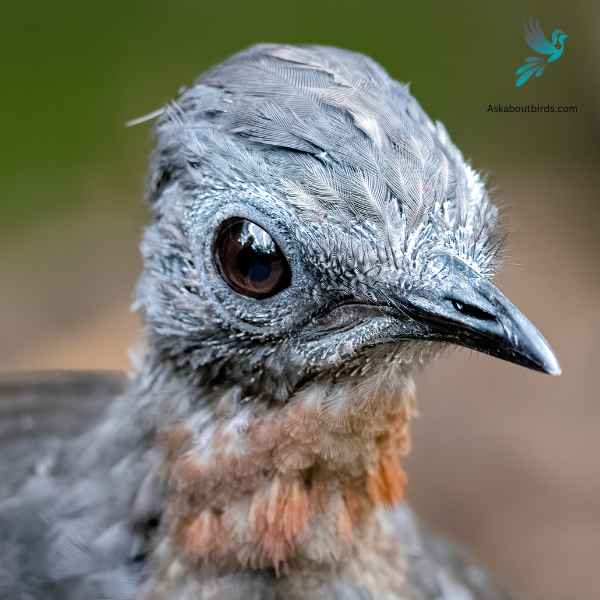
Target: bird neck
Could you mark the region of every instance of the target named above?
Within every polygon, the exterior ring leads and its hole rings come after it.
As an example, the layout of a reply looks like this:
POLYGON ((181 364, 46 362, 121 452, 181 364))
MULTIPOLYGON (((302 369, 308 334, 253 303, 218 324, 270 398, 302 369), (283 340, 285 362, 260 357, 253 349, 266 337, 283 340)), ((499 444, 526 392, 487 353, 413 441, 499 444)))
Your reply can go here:
POLYGON ((380 376, 368 384, 312 384, 296 394, 284 405, 269 407, 240 402, 236 390, 227 390, 201 409, 162 428, 159 435, 164 453, 163 473, 167 486, 164 528, 170 559, 195 569, 207 568, 220 570, 261 569, 287 570, 335 564, 348 559, 373 532, 376 520, 373 515, 378 507, 391 507, 402 501, 406 479, 399 459, 409 451, 409 421, 413 412, 414 390, 412 379, 404 377, 402 387, 386 386, 380 376))

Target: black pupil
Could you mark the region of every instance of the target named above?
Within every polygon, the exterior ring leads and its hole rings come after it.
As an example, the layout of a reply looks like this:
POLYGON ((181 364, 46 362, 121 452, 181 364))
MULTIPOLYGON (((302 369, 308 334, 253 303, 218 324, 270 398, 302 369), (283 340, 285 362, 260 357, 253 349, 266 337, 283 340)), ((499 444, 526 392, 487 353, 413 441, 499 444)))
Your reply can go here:
POLYGON ((244 219, 237 218, 228 220, 222 227, 216 241, 216 258, 219 269, 226 282, 238 293, 256 298, 265 298, 273 295, 289 285, 290 275, 288 264, 283 254, 272 238, 264 229, 252 222, 244 219))

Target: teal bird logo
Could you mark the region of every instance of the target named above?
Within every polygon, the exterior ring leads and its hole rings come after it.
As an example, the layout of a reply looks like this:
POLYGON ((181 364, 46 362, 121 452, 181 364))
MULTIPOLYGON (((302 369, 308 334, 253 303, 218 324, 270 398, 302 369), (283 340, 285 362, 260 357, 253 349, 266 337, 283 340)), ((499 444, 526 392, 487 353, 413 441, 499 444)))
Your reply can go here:
POLYGON ((542 30, 538 19, 531 19, 529 23, 524 26, 525 39, 529 47, 542 56, 531 56, 526 58, 526 62, 515 71, 516 75, 516 87, 522 87, 532 76, 539 77, 544 73, 546 65, 556 62, 564 53, 565 45, 565 41, 569 36, 560 29, 556 27, 552 32, 550 42, 546 37, 542 30))

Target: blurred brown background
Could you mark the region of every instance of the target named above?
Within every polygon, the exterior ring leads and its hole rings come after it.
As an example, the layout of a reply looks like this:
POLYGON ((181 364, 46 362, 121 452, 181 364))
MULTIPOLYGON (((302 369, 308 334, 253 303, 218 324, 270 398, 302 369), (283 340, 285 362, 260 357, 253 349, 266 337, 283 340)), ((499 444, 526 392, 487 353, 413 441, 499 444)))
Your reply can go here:
POLYGON ((600 218, 598 214, 600 182, 600 4, 596 2, 358 2, 204 2, 200 0, 83 3, 72 0, 54 3, 15 3, 3 8, 0 30, 2 140, 0 156, 0 372, 28 369, 128 369, 127 349, 138 339, 138 323, 128 310, 139 265, 137 244, 146 215, 142 200, 145 163, 152 141, 147 125, 125 130, 124 121, 159 107, 208 66, 254 41, 318 42, 349 47, 372 55, 411 87, 431 115, 444 121, 456 142, 477 167, 489 173, 511 234, 509 259, 498 281, 509 296, 534 320, 555 347, 565 373, 559 378, 545 377, 461 350, 431 366, 420 378, 421 419, 415 425, 415 448, 410 463, 410 496, 418 511, 439 529, 463 541, 522 597, 547 600, 598 599, 597 563, 600 552, 600 400, 595 379, 600 343, 600 218), (538 16, 547 35, 556 26, 569 33, 564 56, 541 77, 517 91, 512 72, 530 53, 523 40, 522 25, 530 16, 538 16), (489 103, 577 104, 576 114, 497 114, 485 112, 489 103))

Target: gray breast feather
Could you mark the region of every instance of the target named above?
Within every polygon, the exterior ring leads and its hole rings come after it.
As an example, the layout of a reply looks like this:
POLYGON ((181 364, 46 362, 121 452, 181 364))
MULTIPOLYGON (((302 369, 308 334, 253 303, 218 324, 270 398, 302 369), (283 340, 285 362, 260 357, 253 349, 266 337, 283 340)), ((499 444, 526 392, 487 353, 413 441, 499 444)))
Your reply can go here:
MULTIPOLYGON (((94 497, 94 486, 104 482, 84 481, 79 483, 81 495, 71 493, 72 505, 66 508, 73 518, 58 517, 57 523, 44 518, 48 498, 58 498, 66 491, 55 486, 61 482, 44 477, 45 461, 60 452, 61 443, 57 436, 76 436, 93 424, 113 397, 123 390, 125 380, 117 376, 63 376, 55 378, 0 383, 0 403, 1 419, 0 455, 12 457, 1 462, 1 482, 13 481, 10 486, 5 485, 0 500, 0 557, 0 597, 13 600, 105 598, 109 600, 131 600, 135 597, 143 567, 132 565, 128 558, 135 542, 115 513, 114 523, 103 528, 97 537, 93 565, 89 563, 85 548, 74 543, 62 558, 56 555, 57 543, 51 532, 59 530, 65 539, 85 536, 85 520, 77 521, 77 515, 96 512, 86 505, 86 496, 94 497), (29 482, 21 492, 13 493, 27 478, 29 482)), ((387 531, 398 538, 398 545, 404 549, 410 567, 406 599, 419 600, 507 600, 507 596, 496 589, 484 573, 455 546, 423 530, 410 508, 403 506, 383 517, 387 531)), ((220 599, 290 600, 292 591, 276 583, 272 577, 247 575, 227 577, 222 583, 220 599)), ((317 593, 341 600, 375 600, 347 583, 333 579, 317 593)), ((308 598, 294 586, 294 597, 308 598)))
POLYGON ((384 517, 403 547, 408 563, 408 597, 415 600, 510 600, 510 596, 496 584, 478 564, 472 560, 462 547, 444 538, 434 534, 420 522, 412 510, 406 505, 402 505, 384 517))
POLYGON ((107 479, 77 476, 77 481, 71 481, 69 460, 62 460, 69 443, 65 439, 77 436, 92 427, 104 410, 124 388, 124 377, 114 374, 90 374, 59 373, 4 379, 0 384, 0 491, 0 598, 12 600, 106 598, 112 600, 125 600, 134 597, 138 575, 126 559, 133 552, 136 540, 119 519, 118 498, 110 492, 114 487, 107 479), (105 519, 107 512, 94 506, 102 497, 109 512, 114 509, 114 519, 105 519))

